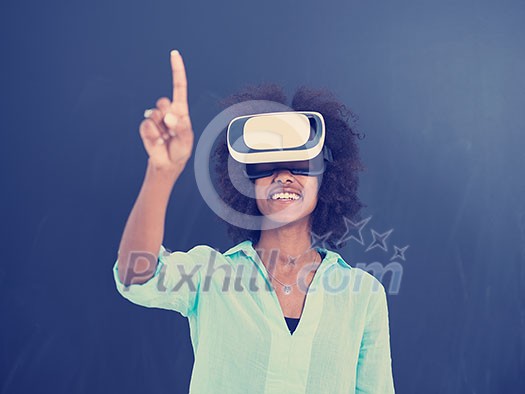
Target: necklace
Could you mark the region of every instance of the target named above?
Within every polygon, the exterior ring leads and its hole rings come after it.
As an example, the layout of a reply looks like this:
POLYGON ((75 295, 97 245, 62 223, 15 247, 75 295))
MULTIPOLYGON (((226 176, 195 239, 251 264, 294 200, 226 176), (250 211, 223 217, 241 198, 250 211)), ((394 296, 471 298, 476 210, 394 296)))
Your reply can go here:
MULTIPOLYGON (((287 295, 291 294, 293 285, 294 286, 297 285, 298 281, 298 279, 295 283, 291 284, 286 284, 282 282, 275 277, 268 271, 267 271, 269 276, 273 279, 274 279, 280 284, 283 286, 283 291, 285 295, 287 295)), ((317 262, 317 256, 319 255, 317 252, 314 262, 317 262)))

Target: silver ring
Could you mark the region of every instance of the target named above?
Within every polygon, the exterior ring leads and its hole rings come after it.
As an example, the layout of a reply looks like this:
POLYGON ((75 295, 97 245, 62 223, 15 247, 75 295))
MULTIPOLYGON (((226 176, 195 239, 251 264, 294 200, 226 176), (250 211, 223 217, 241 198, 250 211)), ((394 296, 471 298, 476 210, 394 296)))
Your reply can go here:
POLYGON ((146 119, 150 117, 152 114, 154 110, 150 108, 145 110, 143 115, 146 119))

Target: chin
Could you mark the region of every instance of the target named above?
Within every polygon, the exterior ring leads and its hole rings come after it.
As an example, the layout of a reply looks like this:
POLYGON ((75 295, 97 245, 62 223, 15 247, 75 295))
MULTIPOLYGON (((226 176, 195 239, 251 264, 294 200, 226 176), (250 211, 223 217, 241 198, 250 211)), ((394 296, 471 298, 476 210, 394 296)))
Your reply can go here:
POLYGON ((308 220, 309 215, 303 215, 296 213, 291 212, 287 213, 274 212, 265 214, 265 220, 275 223, 280 223, 278 224, 287 225, 298 224, 308 220))
POLYGON ((274 203, 267 206, 259 206, 259 210, 264 216, 267 221, 284 225, 298 224, 308 220, 315 207, 313 203, 311 209, 302 204, 297 204, 296 202, 288 203, 274 203))

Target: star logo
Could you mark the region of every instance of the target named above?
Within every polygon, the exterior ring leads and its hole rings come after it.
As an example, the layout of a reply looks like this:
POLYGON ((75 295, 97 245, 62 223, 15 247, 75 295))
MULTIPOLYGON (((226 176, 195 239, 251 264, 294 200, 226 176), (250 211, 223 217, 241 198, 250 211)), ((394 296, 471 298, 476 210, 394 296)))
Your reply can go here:
POLYGON ((409 245, 407 245, 402 248, 400 248, 395 245, 394 246, 394 254, 391 258, 390 260, 396 259, 398 258, 404 261, 406 261, 405 255, 405 251, 408 249, 409 245))
POLYGON ((333 232, 329 232, 323 235, 318 235, 312 231, 311 234, 311 238, 312 248, 316 248, 317 247, 325 249, 329 248, 328 240, 332 233, 333 232))
POLYGON ((389 250, 388 249, 386 244, 386 240, 389 236, 392 233, 393 229, 391 229, 383 233, 377 233, 375 230, 371 229, 372 237, 373 235, 373 240, 366 250, 367 251, 368 251, 377 247, 385 251, 389 250))
POLYGON ((372 216, 367 217, 369 218, 364 219, 357 223, 356 223, 349 219, 345 217, 343 218, 345 223, 346 229, 345 233, 343 234, 338 242, 338 244, 351 240, 355 240, 360 244, 364 246, 364 241, 362 231, 368 222, 371 220, 372 216))

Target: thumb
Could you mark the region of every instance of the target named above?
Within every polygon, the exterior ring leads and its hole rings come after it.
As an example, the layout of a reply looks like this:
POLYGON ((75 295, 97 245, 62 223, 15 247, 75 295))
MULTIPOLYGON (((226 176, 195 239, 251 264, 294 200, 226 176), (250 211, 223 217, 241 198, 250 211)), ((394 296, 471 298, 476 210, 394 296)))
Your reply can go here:
POLYGON ((164 122, 168 129, 170 135, 173 137, 176 135, 175 129, 178 122, 177 118, 173 113, 169 112, 165 115, 164 120, 164 122))

